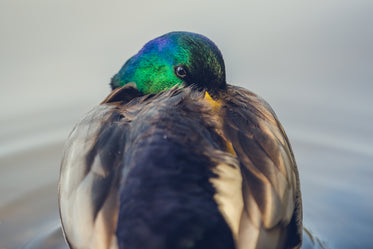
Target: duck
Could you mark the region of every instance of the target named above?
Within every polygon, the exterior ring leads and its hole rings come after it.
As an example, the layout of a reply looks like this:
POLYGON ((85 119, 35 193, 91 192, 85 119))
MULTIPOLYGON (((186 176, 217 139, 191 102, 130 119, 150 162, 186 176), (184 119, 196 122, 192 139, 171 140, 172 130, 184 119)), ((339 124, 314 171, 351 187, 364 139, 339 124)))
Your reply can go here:
POLYGON ((127 60, 118 73, 113 76, 110 83, 112 91, 99 105, 94 108, 75 126, 66 142, 61 165, 58 189, 59 210, 64 236, 70 249, 281 249, 300 249, 302 242, 302 204, 298 169, 289 140, 275 113, 267 102, 251 91, 227 83, 224 60, 221 52, 215 43, 203 35, 190 32, 178 31, 165 34, 146 43, 139 52, 127 60))

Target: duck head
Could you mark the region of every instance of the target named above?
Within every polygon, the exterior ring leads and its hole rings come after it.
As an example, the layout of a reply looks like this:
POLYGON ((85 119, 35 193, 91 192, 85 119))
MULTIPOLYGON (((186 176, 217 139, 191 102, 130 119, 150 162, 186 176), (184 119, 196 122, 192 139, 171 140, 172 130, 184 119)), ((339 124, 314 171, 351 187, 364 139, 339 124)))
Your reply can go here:
POLYGON ((150 41, 135 55, 128 60, 120 70, 112 79, 110 84, 113 89, 120 87, 130 82, 134 82, 141 93, 146 94, 157 93, 170 88, 176 85, 192 86, 200 90, 205 89, 212 93, 226 88, 225 70, 224 61, 221 52, 213 42, 204 36, 195 33, 185 32, 171 32, 150 41))

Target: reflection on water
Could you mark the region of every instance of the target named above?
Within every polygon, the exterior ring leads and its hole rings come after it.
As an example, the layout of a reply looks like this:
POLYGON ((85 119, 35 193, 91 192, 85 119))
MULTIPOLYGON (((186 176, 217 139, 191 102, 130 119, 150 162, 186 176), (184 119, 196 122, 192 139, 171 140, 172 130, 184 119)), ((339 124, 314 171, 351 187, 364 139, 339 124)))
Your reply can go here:
POLYGON ((39 235, 25 246, 24 249, 68 249, 68 247, 65 242, 62 231, 61 227, 57 227, 53 229, 44 234, 39 235))
MULTIPOLYGON (((65 243, 61 227, 58 227, 53 230, 45 234, 39 236, 26 245, 23 249, 68 249, 68 247, 65 243)), ((303 235, 304 239, 303 244, 301 249, 328 249, 325 242, 320 241, 319 239, 314 237, 309 231, 305 229, 303 235)))
MULTIPOLYGON (((57 227, 52 230, 38 236, 26 245, 23 249, 69 249, 65 242, 64 239, 61 227, 57 227)), ((303 235, 304 239, 303 244, 301 249, 328 249, 325 242, 320 241, 319 239, 315 237, 305 228, 303 235)))
POLYGON ((325 241, 321 241, 319 238, 314 236, 308 229, 304 228, 303 233, 303 243, 301 249, 330 249, 325 241))

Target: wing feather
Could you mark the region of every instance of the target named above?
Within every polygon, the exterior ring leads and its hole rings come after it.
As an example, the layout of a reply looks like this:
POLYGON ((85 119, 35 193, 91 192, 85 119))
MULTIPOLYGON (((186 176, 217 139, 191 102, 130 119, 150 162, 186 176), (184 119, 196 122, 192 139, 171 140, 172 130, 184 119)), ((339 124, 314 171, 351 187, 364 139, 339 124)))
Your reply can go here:
POLYGON ((59 186, 59 195, 60 213, 65 236, 71 248, 104 249, 117 249, 116 237, 115 233, 116 229, 119 206, 118 187, 121 174, 121 166, 129 129, 129 120, 124 117, 120 107, 125 104, 133 98, 139 96, 138 92, 131 85, 116 90, 99 106, 95 108, 74 128, 67 141, 61 167, 59 186))
POLYGON ((270 106, 263 100, 254 94, 239 87, 229 86, 227 96, 223 110, 224 123, 223 127, 224 135, 232 144, 240 162, 243 179, 243 185, 244 213, 241 219, 240 236, 238 248, 242 249, 257 248, 267 248, 272 242, 272 248, 299 248, 301 244, 301 201, 298 172, 290 144, 282 127, 270 106), (245 239, 248 235, 251 239, 245 239))

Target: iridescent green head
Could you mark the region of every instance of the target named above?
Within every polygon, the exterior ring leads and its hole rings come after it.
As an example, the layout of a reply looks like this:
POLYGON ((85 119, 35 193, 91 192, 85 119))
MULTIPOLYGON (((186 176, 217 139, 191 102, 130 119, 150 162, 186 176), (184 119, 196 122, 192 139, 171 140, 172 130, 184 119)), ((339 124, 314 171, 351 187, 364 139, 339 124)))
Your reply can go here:
POLYGON ((129 59, 120 70, 112 79, 110 84, 113 89, 120 87, 130 82, 136 83, 138 90, 144 94, 155 93, 168 89, 176 85, 192 85, 199 89, 211 90, 213 92, 220 89, 225 89, 226 85, 225 74, 225 68, 222 54, 213 42, 207 38, 198 34, 187 32, 171 32, 148 42, 137 54, 129 59))

